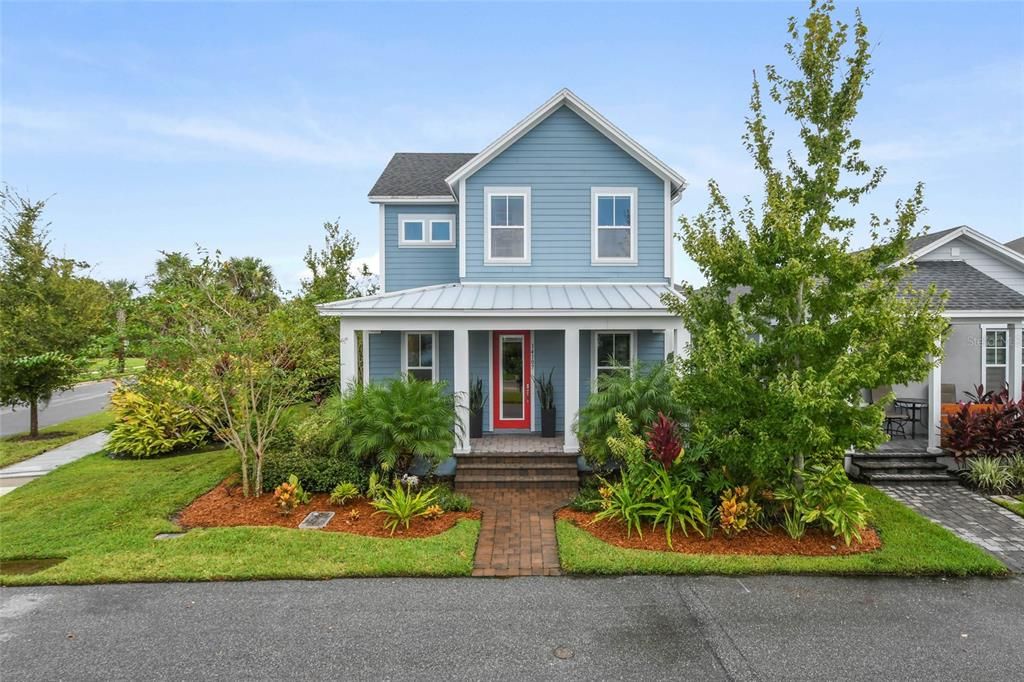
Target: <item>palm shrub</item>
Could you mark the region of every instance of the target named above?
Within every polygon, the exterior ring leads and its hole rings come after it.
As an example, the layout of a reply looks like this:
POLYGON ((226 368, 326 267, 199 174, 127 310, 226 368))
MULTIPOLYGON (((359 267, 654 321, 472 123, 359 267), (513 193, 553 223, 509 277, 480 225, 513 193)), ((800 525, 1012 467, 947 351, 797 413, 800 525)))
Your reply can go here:
POLYGON ((678 423, 683 419, 682 404, 674 401, 672 396, 673 372, 670 366, 663 362, 639 367, 634 374, 625 371, 599 375, 596 386, 578 415, 577 432, 586 459, 595 467, 604 467, 614 456, 608 445, 608 437, 618 434, 616 415, 621 413, 628 419, 634 433, 638 433, 654 422, 660 412, 678 423))
POLYGON ((445 392, 445 384, 402 378, 379 384, 353 387, 338 403, 339 421, 336 428, 351 437, 350 446, 355 455, 370 461, 383 472, 405 472, 415 456, 423 457, 434 467, 452 454, 456 429, 464 428, 456 419, 454 397, 445 392))
POLYGON ((146 374, 136 383, 119 382, 111 396, 111 408, 116 418, 106 450, 116 454, 138 457, 152 457, 178 450, 195 448, 204 442, 210 432, 187 407, 188 396, 192 389, 187 384, 171 377, 158 374, 146 374))

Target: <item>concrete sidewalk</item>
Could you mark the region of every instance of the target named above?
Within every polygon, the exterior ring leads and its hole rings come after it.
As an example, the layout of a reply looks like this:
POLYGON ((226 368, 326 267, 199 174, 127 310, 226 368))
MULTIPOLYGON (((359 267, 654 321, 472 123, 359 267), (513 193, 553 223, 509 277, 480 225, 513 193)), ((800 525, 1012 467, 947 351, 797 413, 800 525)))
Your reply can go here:
POLYGON ((100 432, 74 441, 18 463, 11 465, 0 470, 0 496, 17 487, 46 474, 63 465, 104 449, 109 438, 109 434, 105 432, 100 432))

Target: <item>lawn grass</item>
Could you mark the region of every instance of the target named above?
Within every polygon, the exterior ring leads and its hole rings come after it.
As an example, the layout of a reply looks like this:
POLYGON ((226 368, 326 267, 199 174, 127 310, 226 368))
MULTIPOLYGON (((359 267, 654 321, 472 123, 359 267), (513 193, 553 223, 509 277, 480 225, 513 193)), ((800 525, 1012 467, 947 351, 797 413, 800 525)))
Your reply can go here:
POLYGON ((867 486, 859 486, 873 510, 872 524, 879 532, 884 546, 879 551, 841 557, 702 555, 624 549, 610 545, 566 521, 557 521, 557 537, 562 568, 568 573, 596 575, 649 574, 830 574, 919 576, 926 575, 960 576, 977 575, 994 576, 1007 574, 1006 566, 979 548, 964 541, 881 492, 867 486))
POLYGON ((117 370, 117 361, 113 358, 95 358, 89 359, 86 365, 75 379, 80 382, 122 377, 136 374, 142 372, 146 366, 146 359, 139 357, 126 357, 125 362, 125 372, 120 374, 117 370))
POLYGON ((181 530, 168 518, 237 469, 237 456, 229 450, 216 451, 146 460, 112 460, 101 452, 67 465, 0 498, 0 561, 33 558, 68 557, 64 562, 34 574, 0 575, 0 585, 165 581, 233 580, 282 578, 319 579, 346 576, 438 576, 470 575, 479 522, 463 520, 446 533, 423 539, 378 539, 340 533, 252 527, 196 529, 177 539, 154 540, 155 534, 181 530))
POLYGON ((40 429, 40 437, 36 439, 24 439, 26 434, 16 434, 0 439, 0 467, 11 465, 78 439, 106 429, 113 424, 113 415, 106 411, 70 420, 40 429))
POLYGON ((1024 494, 1013 497, 1015 501, 1011 501, 1003 498, 997 497, 991 498, 995 503, 1023 517, 1024 517, 1024 494))

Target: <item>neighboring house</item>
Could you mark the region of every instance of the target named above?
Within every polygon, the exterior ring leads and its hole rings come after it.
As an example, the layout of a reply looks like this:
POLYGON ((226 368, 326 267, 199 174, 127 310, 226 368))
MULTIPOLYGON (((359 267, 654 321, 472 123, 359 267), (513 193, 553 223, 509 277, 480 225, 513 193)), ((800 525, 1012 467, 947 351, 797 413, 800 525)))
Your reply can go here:
POLYGON ((988 390, 1001 390, 1006 383, 1013 399, 1021 399, 1024 374, 1022 363, 1022 329, 1024 319, 1024 238, 1004 245, 965 225, 912 239, 908 245, 908 260, 916 263, 916 271, 908 278, 915 288, 925 288, 932 283, 949 293, 945 313, 951 328, 944 346, 943 361, 932 370, 927 382, 894 387, 897 398, 926 398, 928 403, 928 449, 937 449, 939 444, 940 407, 942 403, 964 400, 966 391, 973 392, 980 383, 988 390))
MULTIPOLYGON (((672 207, 685 187, 684 179, 567 89, 561 91, 479 153, 395 154, 370 192, 369 201, 379 204, 381 294, 320 305, 320 314, 341 317, 341 380, 369 382, 406 374, 449 383, 457 396, 459 417, 467 424, 469 387, 481 379, 487 399, 483 430, 494 433, 519 433, 541 430, 534 378, 553 376, 557 421, 566 454, 580 450, 572 425, 598 374, 618 366, 663 360, 687 341, 678 317, 668 313, 660 297, 670 292, 673 267, 672 207), (365 334, 362 364, 356 359, 358 333, 365 334)), ((468 454, 472 446, 466 433, 457 440, 455 454, 468 454)))

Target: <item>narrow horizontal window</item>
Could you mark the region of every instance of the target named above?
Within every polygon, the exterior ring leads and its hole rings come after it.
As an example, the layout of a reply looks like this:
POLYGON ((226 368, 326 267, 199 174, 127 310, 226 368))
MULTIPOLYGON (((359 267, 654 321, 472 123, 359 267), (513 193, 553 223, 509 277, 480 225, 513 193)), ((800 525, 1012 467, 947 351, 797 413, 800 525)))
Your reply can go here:
POLYGON ((455 215, 409 215, 399 215, 399 247, 453 247, 455 243, 455 215))

